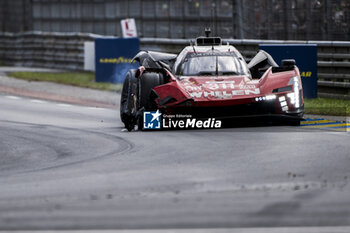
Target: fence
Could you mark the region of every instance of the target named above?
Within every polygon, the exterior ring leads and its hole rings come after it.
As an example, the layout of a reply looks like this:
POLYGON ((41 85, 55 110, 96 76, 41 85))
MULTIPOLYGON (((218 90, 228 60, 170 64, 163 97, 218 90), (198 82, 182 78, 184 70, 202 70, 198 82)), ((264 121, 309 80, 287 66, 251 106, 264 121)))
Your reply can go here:
POLYGON ((41 31, 68 32, 74 31, 81 32, 91 32, 106 35, 121 35, 120 20, 129 17, 135 18, 138 30, 138 34, 142 37, 173 38, 192 38, 203 32, 205 27, 212 27, 214 32, 225 38, 237 38, 244 39, 248 38, 271 39, 326 40, 350 40, 350 4, 348 0, 226 0, 90 0, 76 0, 72 1, 62 0, 33 0, 33 29, 41 31))
POLYGON ((9 0, 0 0, 0 31, 5 32, 16 32, 32 30, 32 4, 31 0, 15 0, 17 1, 9 0))
MULTIPOLYGON (((76 70, 83 70, 84 66, 84 41, 91 41, 100 36, 95 34, 81 33, 56 33, 29 32, 17 34, 5 33, 0 34, 0 62, 9 65, 21 65, 26 66, 76 70)), ((230 39, 223 42, 228 42, 236 47, 248 61, 256 54, 259 44, 266 44, 270 43, 281 44, 291 43, 296 44, 305 44, 309 43, 318 45, 318 76, 319 96, 350 99, 350 42, 320 41, 284 41, 262 40, 238 40, 230 39)), ((183 39, 141 38, 141 49, 148 50, 177 53, 181 51, 183 47, 189 44, 191 40, 183 39)))
POLYGON ((121 36, 120 20, 126 18, 135 18, 140 37, 172 38, 192 38, 203 32, 204 28, 210 26, 214 32, 224 38, 254 39, 313 40, 350 40, 350 0, 345 0, 34 0, 0 0, 0 31, 7 32, 22 32, 28 30, 55 32, 81 32, 121 36))

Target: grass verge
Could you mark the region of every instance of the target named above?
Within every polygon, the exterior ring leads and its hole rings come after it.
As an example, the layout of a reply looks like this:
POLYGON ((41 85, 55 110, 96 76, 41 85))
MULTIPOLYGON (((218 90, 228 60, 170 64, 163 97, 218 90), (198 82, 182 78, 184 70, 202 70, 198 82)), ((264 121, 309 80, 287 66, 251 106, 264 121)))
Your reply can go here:
POLYGON ((304 99, 305 109, 305 113, 308 114, 323 115, 344 116, 350 116, 350 100, 333 99, 327 98, 317 98, 315 99, 304 99))
POLYGON ((70 85, 81 87, 101 90, 116 91, 120 92, 122 88, 122 84, 117 84, 105 83, 95 82, 95 74, 92 72, 53 72, 13 72, 8 74, 8 76, 29 81, 44 81, 70 85))

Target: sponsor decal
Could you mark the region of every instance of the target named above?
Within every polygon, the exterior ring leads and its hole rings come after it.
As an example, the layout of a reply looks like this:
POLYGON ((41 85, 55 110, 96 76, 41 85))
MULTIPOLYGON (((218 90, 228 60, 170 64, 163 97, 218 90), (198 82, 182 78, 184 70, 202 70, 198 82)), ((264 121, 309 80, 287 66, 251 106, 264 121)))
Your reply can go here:
POLYGON ((300 76, 303 77, 311 77, 312 73, 311 71, 303 72, 305 71, 301 72, 300 76))
POLYGON ((200 129, 221 128, 223 122, 214 118, 210 118, 202 119, 193 118, 192 115, 185 114, 163 115, 158 111, 152 111, 146 112, 145 110, 143 117, 143 129, 191 129, 189 128, 200 129))
POLYGON ((218 81, 214 80, 216 81, 207 81, 204 83, 211 84, 233 84, 236 82, 232 80, 218 81))
POLYGON ((213 56, 228 56, 237 57, 237 53, 236 55, 235 51, 229 52, 231 51, 225 52, 220 52, 214 51, 212 52, 189 52, 186 57, 190 58, 195 57, 213 56))
POLYGON ((258 88, 256 88, 252 90, 241 90, 223 91, 205 91, 189 92, 189 93, 192 98, 213 97, 223 99, 231 98, 234 96, 243 95, 260 94, 260 89, 258 88))
POLYGON ((253 84, 247 84, 242 81, 241 82, 238 86, 240 89, 253 89, 257 87, 253 84))
POLYGON ((222 81, 207 81, 203 84, 195 85, 195 83, 187 82, 183 83, 186 90, 192 98, 206 98, 211 97, 221 99, 226 99, 234 97, 232 96, 247 95, 252 95, 252 94, 256 95, 260 94, 260 89, 254 84, 250 83, 240 82, 239 84, 235 84, 235 81, 231 80, 226 80, 222 81))
POLYGON ((132 60, 133 59, 129 58, 122 57, 121 56, 117 58, 101 58, 99 59, 99 63, 112 63, 114 64, 127 63, 127 64, 136 63, 136 61, 132 61, 132 60))

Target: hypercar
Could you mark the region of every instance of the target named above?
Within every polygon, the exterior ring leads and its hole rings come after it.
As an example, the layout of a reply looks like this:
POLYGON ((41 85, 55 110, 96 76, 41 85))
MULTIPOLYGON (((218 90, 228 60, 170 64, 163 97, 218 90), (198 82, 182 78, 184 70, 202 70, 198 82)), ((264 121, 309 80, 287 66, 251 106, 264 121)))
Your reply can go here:
POLYGON ((128 71, 124 82, 121 97, 120 112, 121 120, 130 132, 137 125, 140 130, 143 126, 143 111, 158 111, 164 114, 172 114, 177 113, 186 114, 196 117, 235 120, 241 117, 252 116, 256 117, 263 116, 278 116, 291 120, 293 125, 300 125, 304 111, 302 84, 298 67, 294 59, 283 59, 280 67, 267 52, 260 50, 252 60, 247 64, 240 52, 233 45, 223 44, 220 37, 198 37, 193 44, 186 47, 178 54, 173 54, 148 51, 141 51, 132 59, 140 63, 138 69, 128 71))

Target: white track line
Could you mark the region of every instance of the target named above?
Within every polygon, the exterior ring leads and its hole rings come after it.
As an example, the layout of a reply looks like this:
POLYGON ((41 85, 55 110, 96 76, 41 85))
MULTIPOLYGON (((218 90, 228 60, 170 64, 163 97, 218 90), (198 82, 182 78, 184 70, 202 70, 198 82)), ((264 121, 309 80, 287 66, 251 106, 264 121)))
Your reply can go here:
MULTIPOLYGON (((48 103, 47 101, 36 99, 29 99, 30 102, 39 104, 48 103)), ((3 97, 5 97, 5 98, 14 100, 18 100, 23 99, 23 98, 15 96, 8 95, 3 97)), ((110 109, 98 107, 86 107, 86 109, 97 110, 108 110, 110 109)), ((73 105, 69 104, 61 103, 56 104, 57 106, 64 107, 73 107, 73 105)), ((83 105, 82 107, 84 107, 83 105)))
POLYGON ((17 100, 21 99, 21 97, 13 96, 4 96, 9 99, 17 100))
POLYGON ((108 110, 106 108, 94 107, 86 107, 86 109, 97 110, 108 110))
POLYGON ((66 104, 57 104, 57 106, 64 107, 72 107, 74 105, 66 104))
POLYGON ((48 103, 46 101, 35 99, 31 99, 30 102, 35 103, 41 104, 46 103, 48 103))

